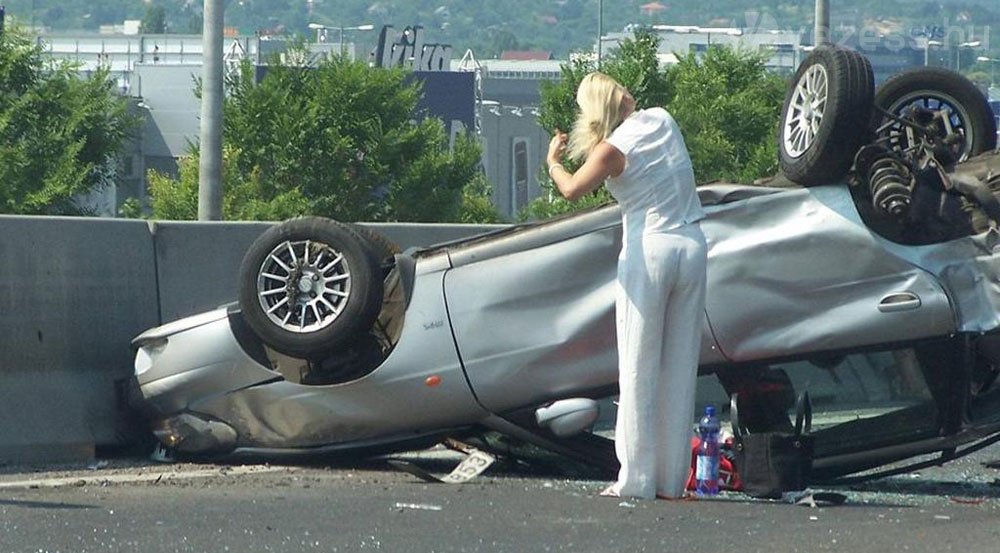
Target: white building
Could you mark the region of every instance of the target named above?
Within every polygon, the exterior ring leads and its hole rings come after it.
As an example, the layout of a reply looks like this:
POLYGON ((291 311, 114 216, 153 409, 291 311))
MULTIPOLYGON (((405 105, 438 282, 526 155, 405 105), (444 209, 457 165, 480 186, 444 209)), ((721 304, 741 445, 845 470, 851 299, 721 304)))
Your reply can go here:
MULTIPOLYGON (((746 30, 741 28, 664 25, 654 25, 649 28, 654 31, 660 40, 658 54, 661 64, 669 65, 691 52, 699 54, 704 52, 713 45, 722 45, 769 53, 766 65, 769 69, 786 72, 794 72, 806 52, 804 48, 803 37, 799 31, 787 30, 746 30)), ((601 37, 601 51, 607 52, 618 47, 622 40, 633 37, 636 29, 628 25, 623 32, 610 33, 601 37)))

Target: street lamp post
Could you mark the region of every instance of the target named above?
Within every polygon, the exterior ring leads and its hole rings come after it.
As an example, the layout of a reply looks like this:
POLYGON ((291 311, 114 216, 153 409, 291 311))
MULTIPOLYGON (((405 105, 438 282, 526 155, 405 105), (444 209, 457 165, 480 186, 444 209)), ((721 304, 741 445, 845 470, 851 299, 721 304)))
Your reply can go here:
POLYGON ((318 44, 324 42, 323 37, 323 33, 326 29, 326 27, 322 25, 318 24, 311 23, 307 26, 311 29, 316 30, 316 43, 318 44))
POLYGON ((925 44, 924 53, 924 66, 929 66, 929 51, 931 46, 941 47, 943 43, 939 41, 935 40, 927 40, 925 44))
POLYGON ((815 5, 814 40, 815 45, 825 44, 830 42, 830 4, 829 0, 816 0, 815 5))
POLYGON ((598 19, 597 54, 597 65, 598 71, 601 67, 603 33, 603 0, 599 0, 598 4, 599 8, 598 19))
POLYGON ((320 37, 322 32, 328 30, 337 30, 339 34, 339 46, 340 56, 344 58, 345 52, 344 33, 347 31, 370 31, 374 29, 374 25, 370 24, 365 24, 357 26, 328 26, 317 23, 309 23, 307 27, 317 31, 317 43, 320 42, 320 37))
POLYGON ((955 71, 960 72, 961 53, 963 48, 967 48, 972 49, 980 47, 981 42, 977 40, 965 42, 958 44, 956 51, 956 58, 955 71))
POLYGON ((992 58, 984 56, 977 56, 977 62, 985 63, 989 63, 991 67, 990 76, 991 74, 991 87, 997 85, 996 69, 996 65, 1000 63, 1000 59, 992 58))
POLYGON ((364 25, 349 27, 339 27, 340 45, 340 54, 343 58, 345 54, 344 47, 344 31, 370 31, 374 29, 374 26, 370 24, 364 24, 364 25))

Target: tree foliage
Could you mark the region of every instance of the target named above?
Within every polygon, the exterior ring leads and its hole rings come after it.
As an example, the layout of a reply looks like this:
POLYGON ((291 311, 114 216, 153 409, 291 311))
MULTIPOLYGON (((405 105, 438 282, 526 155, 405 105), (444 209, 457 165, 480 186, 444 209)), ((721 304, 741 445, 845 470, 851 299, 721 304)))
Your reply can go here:
POLYGON ((12 214, 80 215, 88 211, 73 199, 106 186, 112 186, 117 154, 129 131, 135 127, 135 121, 128 113, 126 101, 117 95, 106 71, 100 69, 88 78, 80 76, 72 65, 47 63, 40 48, 16 27, 7 29, 0 36, 0 174, 0 212, 12 214))
MULTIPOLYGON (((421 87, 401 69, 386 70, 336 57, 310 67, 270 65, 261 82, 255 83, 253 67, 246 63, 238 76, 229 80, 224 110, 224 217, 228 219, 282 219, 306 213, 348 221, 454 221, 473 216, 462 207, 479 195, 481 147, 473 137, 459 134, 451 145, 442 121, 432 118, 413 121, 421 87)), ((150 180, 151 207, 155 218, 193 218, 197 211, 197 151, 181 165, 180 178, 175 182, 156 174, 150 180)))
POLYGON ((147 7, 146 12, 141 22, 141 32, 151 34, 163 34, 167 32, 166 9, 161 5, 152 5, 147 7))
MULTIPOLYGON (((628 39, 604 61, 600 69, 626 86, 636 99, 638 109, 661 105, 671 112, 681 129, 699 182, 718 180, 745 182, 772 175, 777 170, 777 147, 775 138, 785 84, 782 78, 767 72, 762 55, 723 47, 710 48, 702 57, 692 53, 681 58, 678 63, 661 70, 656 58, 658 40, 654 34, 640 29, 634 39, 628 39)), ((540 124, 550 132, 570 129, 576 115, 575 92, 584 75, 596 69, 594 60, 582 60, 563 65, 561 81, 542 84, 540 124)), ((612 200, 604 187, 573 204, 563 199, 548 183, 548 193, 532 202, 521 216, 525 218, 543 218, 592 206, 612 200)))
POLYGON ((764 57, 757 53, 713 46, 700 58, 692 52, 667 70, 667 78, 673 89, 667 107, 682 129, 698 182, 716 180, 750 183, 757 179, 771 176, 778 170, 777 129, 786 83, 782 78, 765 70, 764 57))

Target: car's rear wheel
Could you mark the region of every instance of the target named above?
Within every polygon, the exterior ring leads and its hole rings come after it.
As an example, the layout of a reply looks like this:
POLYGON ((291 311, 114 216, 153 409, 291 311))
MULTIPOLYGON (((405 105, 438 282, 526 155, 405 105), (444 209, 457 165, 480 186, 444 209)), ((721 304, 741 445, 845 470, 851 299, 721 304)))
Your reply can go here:
POLYGON ((860 129, 865 129, 869 120, 874 84, 870 65, 860 53, 836 46, 820 46, 813 50, 799 67, 789 88, 783 105, 778 136, 779 160, 782 172, 791 180, 806 187, 834 182, 844 177, 849 170, 855 153, 867 137, 860 129))
POLYGON ((239 302, 246 321, 267 345, 280 352, 302 358, 317 358, 334 351, 370 328, 378 314, 383 293, 378 260, 362 237, 346 225, 329 219, 310 217, 290 220, 272 227, 257 239, 244 256, 239 275, 239 302))
POLYGON ((986 98, 971 81, 956 72, 936 67, 922 67, 901 73, 889 79, 875 93, 875 109, 871 125, 877 139, 892 150, 903 151, 917 144, 921 137, 907 126, 890 118, 885 112, 928 128, 939 145, 934 152, 942 163, 954 163, 993 149, 997 145, 996 121, 986 98), (943 113, 945 117, 934 118, 934 113, 943 113))

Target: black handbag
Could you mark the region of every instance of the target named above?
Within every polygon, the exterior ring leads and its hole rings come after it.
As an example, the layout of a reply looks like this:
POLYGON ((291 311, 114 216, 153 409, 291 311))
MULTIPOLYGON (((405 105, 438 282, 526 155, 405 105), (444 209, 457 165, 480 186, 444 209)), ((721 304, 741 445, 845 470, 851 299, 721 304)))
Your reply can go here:
POLYGON ((775 499, 781 497, 783 492, 804 490, 808 484, 812 465, 813 438, 810 434, 812 414, 808 391, 798 397, 796 408, 796 418, 793 432, 777 431, 750 433, 739 422, 737 393, 732 395, 730 416, 733 429, 736 471, 742 483, 744 492, 754 497, 775 499))

